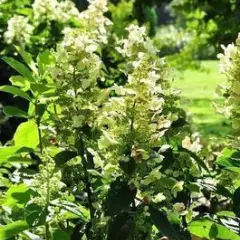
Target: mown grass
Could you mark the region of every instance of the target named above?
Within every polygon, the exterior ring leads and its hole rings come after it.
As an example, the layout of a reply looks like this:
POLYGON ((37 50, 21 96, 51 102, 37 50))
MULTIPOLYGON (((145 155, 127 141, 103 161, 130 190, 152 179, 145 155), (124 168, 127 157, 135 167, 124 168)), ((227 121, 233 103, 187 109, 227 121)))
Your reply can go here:
POLYGON ((224 99, 216 95, 215 92, 217 85, 224 82, 224 76, 218 72, 218 61, 203 61, 202 65, 207 71, 188 70, 183 73, 176 73, 175 76, 174 86, 182 91, 182 99, 180 103, 183 108, 188 112, 197 131, 199 131, 204 137, 209 138, 215 137, 220 138, 225 138, 227 135, 232 134, 231 126, 228 120, 223 116, 216 112, 214 108, 213 103, 220 104, 224 102, 224 99))

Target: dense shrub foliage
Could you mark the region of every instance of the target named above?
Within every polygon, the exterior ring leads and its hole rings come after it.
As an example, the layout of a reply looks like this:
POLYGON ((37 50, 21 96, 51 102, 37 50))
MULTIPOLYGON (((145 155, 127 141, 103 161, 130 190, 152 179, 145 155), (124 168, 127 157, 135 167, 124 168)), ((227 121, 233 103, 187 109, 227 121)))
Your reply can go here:
POLYGON ((227 44, 234 40, 239 31, 239 13, 240 9, 238 0, 224 1, 226 0, 204 0, 200 1, 196 0, 172 0, 171 3, 172 8, 179 21, 196 29, 198 34, 201 34, 202 31, 208 33, 208 44, 214 46, 216 50, 219 50, 221 44, 227 44), (210 28, 205 29, 205 27, 211 25, 215 25, 215 29, 214 27, 212 32, 210 28))
MULTIPOLYGON (((127 26, 124 32, 121 27, 114 31, 114 23, 107 18, 107 0, 91 0, 88 8, 80 13, 71 1, 36 1, 31 5, 27 2, 6 1, 0 6, 23 14, 14 15, 9 19, 7 28, 3 35, 6 43, 16 45, 7 48, 9 54, 16 51, 20 60, 7 56, 2 59, 15 71, 10 80, 13 85, 0 86, 1 91, 27 101, 27 110, 12 106, 4 106, 3 111, 7 117, 19 117, 24 121, 19 125, 12 139, 0 148, 0 178, 1 182, 0 203, 0 239, 49 239, 129 240, 166 239, 177 240, 192 239, 196 236, 211 239, 239 239, 239 208, 238 167, 229 169, 229 156, 235 152, 226 149, 217 161, 218 165, 211 168, 205 158, 205 151, 198 134, 191 132, 191 127, 178 103, 178 92, 171 87, 171 80, 168 67, 164 59, 158 57, 158 51, 148 36, 146 27, 133 24, 127 26), (228 204, 223 211, 216 207, 221 199, 228 204), (208 201, 208 206, 201 206, 200 198, 208 201), (59 31, 54 36, 53 29, 53 21, 59 31), (24 17, 24 13, 31 11, 32 18, 24 17), (38 55, 33 49, 40 49, 38 55), (41 36, 40 29, 44 29, 41 36)), ((117 26, 121 25, 117 14, 111 17, 117 21, 117 26)))

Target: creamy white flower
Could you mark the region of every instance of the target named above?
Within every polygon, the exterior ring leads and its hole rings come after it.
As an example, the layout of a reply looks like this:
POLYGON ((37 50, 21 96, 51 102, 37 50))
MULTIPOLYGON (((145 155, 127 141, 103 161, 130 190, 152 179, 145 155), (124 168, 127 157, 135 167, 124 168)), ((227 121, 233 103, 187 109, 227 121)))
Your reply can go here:
POLYGON ((72 1, 68 0, 63 1, 59 2, 56 0, 35 0, 33 4, 32 4, 34 16, 35 19, 40 22, 45 21, 50 21, 54 20, 59 22, 64 23, 68 21, 72 18, 74 17, 78 18, 80 14, 74 3, 72 1))
POLYGON ((200 151, 201 151, 202 147, 202 145, 200 143, 200 138, 198 137, 194 137, 194 135, 192 136, 193 140, 188 136, 186 136, 182 142, 182 144, 183 148, 184 148, 192 152, 196 153, 200 151))
POLYGON ((152 201, 156 203, 159 203, 165 200, 166 198, 163 193, 158 193, 157 195, 153 197, 152 201))
POLYGON ((239 66, 240 58, 240 34, 236 40, 236 44, 229 44, 227 47, 223 46, 222 47, 225 53, 221 53, 217 55, 220 60, 219 69, 221 73, 225 74, 226 78, 227 76, 227 81, 225 85, 225 90, 224 92, 221 88, 220 94, 225 94, 223 93, 227 92, 229 96, 226 99, 225 103, 225 107, 223 110, 219 110, 226 116, 229 117, 232 121, 233 128, 238 129, 240 128, 239 108, 240 102, 240 80, 239 82, 240 74, 240 70, 239 66))
POLYGON ((55 12, 58 6, 58 1, 56 0, 35 0, 33 4, 32 5, 34 16, 35 19, 40 21, 49 20, 55 20, 55 16, 57 15, 57 12, 55 12))
POLYGON ((16 43, 24 46, 27 43, 29 43, 31 36, 31 35, 33 31, 33 27, 29 22, 28 18, 18 15, 14 15, 13 17, 9 19, 8 24, 7 30, 4 34, 4 38, 6 42, 6 43, 10 44, 12 43, 16 43))

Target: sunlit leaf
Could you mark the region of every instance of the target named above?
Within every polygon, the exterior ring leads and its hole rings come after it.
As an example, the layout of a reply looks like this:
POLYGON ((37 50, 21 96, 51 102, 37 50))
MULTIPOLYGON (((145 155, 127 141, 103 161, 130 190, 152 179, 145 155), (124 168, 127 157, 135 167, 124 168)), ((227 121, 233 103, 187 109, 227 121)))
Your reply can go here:
POLYGON ((30 80, 32 82, 36 82, 36 80, 32 73, 31 72, 28 67, 14 59, 9 57, 3 57, 2 59, 7 63, 14 69, 23 76, 30 80))
POLYGON ((13 222, 7 225, 1 226, 0 227, 0 238, 1 240, 5 240, 9 239, 14 236, 15 236, 20 233, 29 228, 29 227, 26 221, 20 220, 19 221, 13 222))
POLYGON ((25 99, 31 102, 32 100, 32 98, 26 93, 19 88, 17 87, 6 85, 2 86, 0 86, 0 91, 1 91, 12 94, 12 95, 20 97, 25 99))
POLYGON ((24 147, 26 147, 34 149, 38 146, 39 142, 38 126, 37 125, 34 121, 30 120, 19 125, 14 136, 14 140, 15 146, 24 147))
POLYGON ((3 108, 3 112, 4 112, 6 116, 12 117, 27 118, 28 118, 28 113, 27 113, 24 111, 16 107, 10 106, 6 106, 3 108))
POLYGON ((235 240, 240 240, 240 236, 234 232, 230 230, 224 226, 216 223, 208 219, 205 219, 201 220, 193 221, 193 222, 189 224, 188 229, 193 235, 203 238, 210 239, 217 239, 230 240, 228 239, 235 240))

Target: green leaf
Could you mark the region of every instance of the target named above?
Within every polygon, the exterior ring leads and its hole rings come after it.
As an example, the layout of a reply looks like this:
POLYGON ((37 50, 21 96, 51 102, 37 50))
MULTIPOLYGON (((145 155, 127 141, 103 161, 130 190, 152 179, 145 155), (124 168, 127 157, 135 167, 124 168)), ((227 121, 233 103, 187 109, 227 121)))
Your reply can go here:
POLYGON ((44 74, 46 70, 46 66, 53 64, 55 60, 54 57, 49 50, 47 50, 43 52, 38 55, 37 59, 37 63, 40 71, 42 75, 44 74))
POLYGON ((37 74, 38 71, 37 70, 35 62, 34 62, 32 57, 30 53, 26 52, 21 46, 15 46, 17 50, 22 57, 25 62, 30 68, 33 72, 37 74))
POLYGON ((19 150, 19 147, 0 147, 0 164, 3 163, 7 162, 7 160, 19 150))
POLYGON ((221 153, 221 154, 216 161, 216 163, 220 166, 224 167, 228 169, 229 168, 240 168, 240 160, 239 162, 240 157, 240 153, 237 151, 233 149, 229 149, 225 148, 221 153))
POLYGON ((34 203, 27 205, 25 213, 26 213, 26 220, 29 226, 34 227, 42 225, 46 222, 47 214, 46 208, 45 208, 34 203))
POLYGON ((230 230, 224 226, 216 223, 208 219, 205 219, 201 220, 193 221, 193 222, 189 224, 188 229, 191 233, 192 234, 199 237, 208 239, 212 239, 235 240, 240 240, 240 236, 234 232, 230 230))
POLYGON ((54 160, 57 166, 60 166, 64 164, 68 161, 77 156, 77 152, 71 151, 66 151, 68 150, 57 153, 54 157, 54 160))
POLYGON ((26 221, 20 220, 19 221, 13 222, 7 225, 1 226, 0 227, 0 239, 2 240, 6 240, 28 229, 29 227, 26 221))
POLYGON ((11 81, 12 85, 19 87, 23 90, 26 91, 30 89, 30 81, 24 77, 20 75, 16 75, 18 76, 12 76, 10 79, 10 83, 11 81))
POLYGON ((35 83, 31 84, 31 90, 36 93, 41 94, 49 94, 47 95, 55 93, 55 85, 51 84, 53 85, 47 84, 40 84, 35 83))
POLYGON ((233 195, 232 194, 228 189, 223 186, 219 184, 217 184, 216 188, 217 186, 216 193, 223 196, 227 198, 230 198, 231 199, 233 195))
POLYGON ((85 207, 81 205, 78 205, 74 203, 66 201, 60 201, 56 200, 51 202, 52 205, 59 207, 67 212, 63 212, 63 210, 61 216, 64 220, 65 219, 68 217, 69 217, 72 219, 76 218, 76 216, 82 220, 82 221, 87 222, 90 220, 90 210, 85 207), (71 213, 70 215, 66 213, 71 213))
POLYGON ((110 184, 110 188, 107 195, 105 202, 105 211, 107 216, 112 216, 116 215, 122 211, 123 210, 128 210, 136 194, 136 190, 131 190, 127 182, 123 181, 119 178, 118 177, 115 181, 110 184))
POLYGON ((6 85, 4 85, 0 87, 0 91, 6 92, 16 96, 21 97, 31 102, 32 100, 30 96, 19 88, 17 87, 6 85))
POLYGON ((209 172, 209 170, 207 166, 204 161, 205 160, 203 160, 198 156, 194 153, 193 153, 190 151, 186 149, 183 150, 186 152, 188 152, 191 157, 195 160, 198 165, 208 172, 209 172))
POLYGON ((181 238, 181 237, 178 232, 177 232, 173 226, 169 221, 166 215, 161 211, 152 206, 149 206, 149 211, 153 223, 160 232, 165 236, 172 240, 180 240, 181 238))
POLYGON ((28 118, 28 113, 27 113, 24 111, 16 107, 10 106, 5 106, 3 109, 4 114, 9 117, 15 117, 24 118, 28 118))
POLYGON ((35 149, 38 146, 39 142, 38 126, 37 125, 34 121, 31 120, 20 124, 15 133, 14 138, 15 146, 31 148, 31 149, 35 149))
POLYGON ((186 187, 192 192, 198 192, 199 193, 200 192, 200 188, 197 184, 193 183, 189 183, 189 185, 188 183, 186 187))
POLYGON ((52 240, 61 240, 59 239, 64 240, 70 240, 70 239, 69 235, 65 232, 59 229, 54 229, 53 232, 52 236, 52 240))
POLYGON ((33 159, 25 157, 13 156, 9 158, 8 161, 8 162, 13 163, 30 164, 33 164, 34 163, 33 159))
POLYGON ((235 191, 233 195, 233 210, 235 214, 239 217, 240 217, 240 187, 238 187, 235 191))
POLYGON ((13 207, 16 205, 17 206, 20 208, 23 208, 27 203, 30 199, 30 189, 24 184, 18 184, 11 186, 8 190, 6 194, 5 199, 3 204, 4 206, 13 207))
POLYGON ((222 211, 217 213, 216 212, 217 216, 222 217, 228 217, 232 218, 236 217, 235 213, 230 211, 222 211))
POLYGON ((36 82, 36 79, 35 78, 29 69, 23 64, 12 58, 8 57, 3 57, 2 59, 14 69, 23 76, 25 77, 32 82, 36 82))
POLYGON ((134 172, 136 168, 136 164, 137 165, 135 160, 132 158, 130 158, 130 160, 126 162, 127 161, 120 161, 119 164, 122 170, 129 175, 132 175, 134 172))

